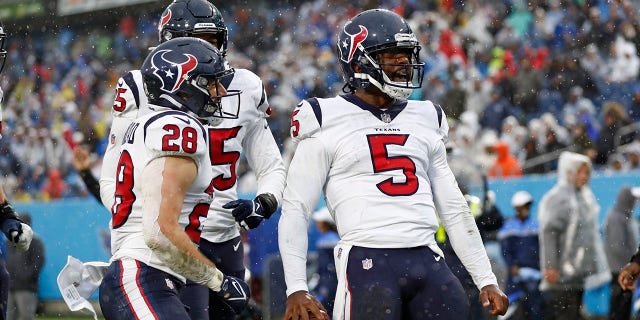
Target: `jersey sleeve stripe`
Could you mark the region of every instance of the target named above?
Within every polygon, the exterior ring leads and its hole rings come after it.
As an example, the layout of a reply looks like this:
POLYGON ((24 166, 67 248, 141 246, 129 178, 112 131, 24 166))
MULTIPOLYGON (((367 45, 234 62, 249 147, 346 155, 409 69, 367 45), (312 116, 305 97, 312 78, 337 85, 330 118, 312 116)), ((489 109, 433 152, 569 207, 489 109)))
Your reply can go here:
POLYGON ((129 72, 122 78, 129 87, 132 93, 136 103, 136 107, 139 107, 140 103, 140 99, 139 95, 140 93, 136 84, 132 73, 130 72, 129 72))
POLYGON ((311 98, 306 100, 311 106, 312 108, 319 125, 322 126, 322 115, 319 103, 317 99, 318 98, 311 98))
POLYGON ((259 103, 258 102, 258 106, 262 106, 264 103, 266 99, 266 93, 263 83, 262 86, 262 90, 261 99, 259 103))
POLYGON ((442 127, 442 123, 443 111, 440 105, 438 104, 433 104, 436 110, 438 118, 438 121, 439 127, 442 127))

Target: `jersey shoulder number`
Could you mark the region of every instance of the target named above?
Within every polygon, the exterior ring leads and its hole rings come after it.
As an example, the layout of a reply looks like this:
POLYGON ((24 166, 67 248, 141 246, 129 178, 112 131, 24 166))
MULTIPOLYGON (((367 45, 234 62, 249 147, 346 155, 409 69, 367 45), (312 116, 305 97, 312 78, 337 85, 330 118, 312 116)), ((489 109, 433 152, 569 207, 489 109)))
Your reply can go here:
POLYGON ((302 140, 313 135, 314 134, 319 131, 322 125, 322 115, 320 105, 316 98, 309 98, 311 99, 302 100, 293 111, 291 115, 291 130, 290 128, 291 137, 295 140, 302 140))
POLYGON ((167 111, 153 115, 141 125, 144 129, 144 141, 146 147, 158 156, 175 155, 182 155, 196 158, 206 154, 207 150, 206 130, 196 119, 180 111, 167 111))
POLYGON ((144 93, 141 74, 139 70, 134 70, 128 72, 120 78, 118 80, 114 95, 114 99, 111 111, 113 117, 126 117, 134 119, 137 116, 139 107, 141 103, 146 103, 146 99, 142 101, 144 93))

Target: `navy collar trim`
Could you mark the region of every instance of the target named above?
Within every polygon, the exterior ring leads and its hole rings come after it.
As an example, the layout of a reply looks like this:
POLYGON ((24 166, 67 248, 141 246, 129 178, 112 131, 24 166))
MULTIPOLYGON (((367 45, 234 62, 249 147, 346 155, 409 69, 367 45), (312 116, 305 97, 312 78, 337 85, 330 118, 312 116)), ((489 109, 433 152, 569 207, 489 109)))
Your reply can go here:
POLYGON ((393 121, 401 111, 405 108, 407 104, 407 100, 397 100, 386 110, 382 110, 373 106, 372 106, 353 94, 347 94, 343 95, 340 95, 340 97, 364 110, 368 111, 380 120, 386 123, 393 121))

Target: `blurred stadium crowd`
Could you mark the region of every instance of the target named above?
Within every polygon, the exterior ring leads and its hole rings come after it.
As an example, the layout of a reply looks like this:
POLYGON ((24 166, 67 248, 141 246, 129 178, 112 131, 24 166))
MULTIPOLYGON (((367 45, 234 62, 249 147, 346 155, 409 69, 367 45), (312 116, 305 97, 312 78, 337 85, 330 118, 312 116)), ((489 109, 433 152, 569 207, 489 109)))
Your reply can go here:
MULTIPOLYGON (((414 91, 410 99, 428 99, 441 104, 449 117, 451 146, 455 155, 466 158, 491 176, 501 177, 554 172, 558 150, 570 149, 589 155, 599 170, 639 170, 640 136, 637 132, 640 125, 640 2, 625 0, 501 0, 443 0, 437 1, 415 0, 356 1, 314 0, 293 6, 284 1, 268 1, 253 7, 218 3, 230 32, 230 65, 251 69, 261 77, 266 87, 272 110, 270 125, 286 159, 291 152, 289 140, 289 114, 301 98, 339 94, 343 86, 334 51, 336 27, 362 10, 378 7, 394 10, 408 19, 423 46, 421 53, 426 68, 423 89, 414 91)), ((0 84, 4 91, 0 169, 9 197, 18 201, 83 196, 88 194, 79 176, 72 168, 70 146, 78 142, 90 150, 95 162, 95 174, 99 173, 101 156, 107 143, 114 84, 126 70, 139 68, 148 51, 158 40, 156 25, 160 11, 138 16, 123 16, 116 27, 97 25, 87 28, 60 27, 56 32, 37 30, 16 34, 9 31, 7 68, 0 84)))

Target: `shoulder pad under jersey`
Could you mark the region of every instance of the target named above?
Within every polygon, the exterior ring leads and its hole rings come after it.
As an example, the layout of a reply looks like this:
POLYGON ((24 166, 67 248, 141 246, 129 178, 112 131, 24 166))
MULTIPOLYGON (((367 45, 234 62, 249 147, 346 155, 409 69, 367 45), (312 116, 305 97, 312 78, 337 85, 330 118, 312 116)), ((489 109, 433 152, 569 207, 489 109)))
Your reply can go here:
POLYGON ((183 112, 175 111, 169 111, 161 112, 149 117, 148 120, 139 124, 143 127, 144 141, 145 145, 150 151, 154 153, 154 157, 178 155, 181 156, 187 156, 195 159, 204 155, 208 152, 206 130, 198 120, 183 112))
POLYGON ((291 137, 295 140, 301 140, 311 136, 320 130, 322 123, 322 115, 320 105, 316 98, 309 98, 311 99, 302 100, 295 108, 291 115, 291 130, 290 128, 291 137))
POLYGON ((260 112, 265 114, 266 117, 270 112, 265 89, 262 80, 256 74, 249 70, 245 69, 236 69, 228 89, 235 90, 241 90, 242 94, 241 99, 250 99, 251 103, 250 106, 257 108, 260 112))
POLYGON ((111 111, 113 117, 125 117, 134 119, 137 117, 139 108, 140 105, 148 101, 144 92, 141 72, 138 70, 133 70, 128 72, 120 78, 118 80, 115 90, 114 99, 111 111))

